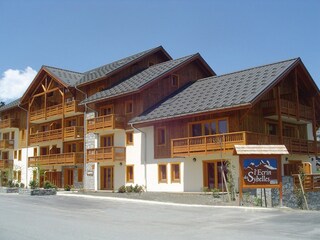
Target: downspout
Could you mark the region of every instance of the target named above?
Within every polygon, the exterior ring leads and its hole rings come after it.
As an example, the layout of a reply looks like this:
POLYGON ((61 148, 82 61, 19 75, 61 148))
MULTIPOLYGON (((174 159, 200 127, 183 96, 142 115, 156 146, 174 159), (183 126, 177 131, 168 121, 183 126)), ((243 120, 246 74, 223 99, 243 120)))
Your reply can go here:
MULTIPOLYGON (((143 135, 144 135, 145 144, 144 157, 144 174, 145 186, 145 190, 147 193, 147 137, 146 133, 141 130, 134 127, 132 123, 130 123, 130 126, 135 130, 139 132, 143 135)), ((142 150, 143 146, 141 143, 141 148, 142 150)))
POLYGON ((28 147, 29 133, 29 123, 28 118, 29 120, 29 114, 28 110, 20 106, 20 102, 18 105, 19 108, 23 110, 27 113, 26 124, 27 129, 26 138, 26 158, 27 156, 26 163, 26 188, 28 188, 28 151, 29 145, 28 147))
MULTIPOLYGON (((88 108, 96 113, 97 111, 87 106, 87 103, 85 103, 84 122, 84 139, 83 144, 84 154, 83 152, 84 159, 84 163, 83 180, 83 187, 85 191, 86 178, 87 172, 87 170, 86 165, 87 163, 86 158, 87 160, 87 155, 86 138, 87 126, 86 122, 87 114, 86 116, 87 110, 88 108)), ((85 97, 86 100, 87 98, 87 93, 86 93, 81 90, 75 85, 75 89, 82 93, 85 97)))

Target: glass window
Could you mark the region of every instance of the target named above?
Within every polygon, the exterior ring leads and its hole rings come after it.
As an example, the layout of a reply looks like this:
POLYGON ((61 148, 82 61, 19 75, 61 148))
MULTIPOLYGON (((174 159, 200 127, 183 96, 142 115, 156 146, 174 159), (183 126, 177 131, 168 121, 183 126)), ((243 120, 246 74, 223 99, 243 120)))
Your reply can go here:
POLYGON ((158 177, 159 183, 167 183, 167 168, 166 164, 159 164, 158 167, 158 177))
POLYGON ((178 163, 172 163, 171 166, 171 182, 180 182, 180 164, 178 163))
POLYGON ((227 126, 227 120, 219 120, 218 123, 219 132, 220 134, 225 133, 229 132, 228 131, 227 126))
POLYGON ((277 125, 273 123, 268 123, 267 126, 267 133, 270 135, 277 135, 277 125))
POLYGON ((202 136, 202 127, 201 123, 197 123, 199 124, 192 124, 192 135, 193 137, 198 136, 202 136))
POLYGON ((129 132, 127 132, 126 135, 126 144, 129 145, 133 145, 133 132, 131 131, 129 132))
POLYGON ((134 182, 134 166, 132 165, 128 165, 130 166, 126 166, 126 182, 134 182))
POLYGON ((160 145, 165 145, 166 143, 166 133, 165 128, 158 128, 157 131, 157 144, 160 145))

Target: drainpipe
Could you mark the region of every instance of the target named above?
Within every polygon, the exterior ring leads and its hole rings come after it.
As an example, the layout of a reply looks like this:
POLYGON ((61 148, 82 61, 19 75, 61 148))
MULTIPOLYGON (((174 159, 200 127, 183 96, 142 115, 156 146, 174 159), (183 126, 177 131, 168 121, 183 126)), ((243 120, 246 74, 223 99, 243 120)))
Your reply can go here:
MULTIPOLYGON (((87 113, 87 109, 89 109, 96 113, 97 113, 97 111, 93 109, 88 106, 87 107, 87 103, 83 104, 85 105, 84 122, 84 142, 83 140, 84 144, 84 163, 83 180, 83 189, 85 190, 86 177, 85 177, 87 174, 87 170, 86 166, 87 162, 86 160, 87 156, 86 139, 87 126, 86 122, 87 118, 86 113, 87 113)), ((75 89, 84 94, 85 98, 86 100, 87 98, 87 93, 81 90, 75 85, 75 89)))
POLYGON ((19 108, 23 110, 27 113, 26 124, 27 129, 26 138, 26 158, 27 156, 26 163, 26 188, 28 188, 28 151, 29 145, 28 147, 29 133, 29 123, 28 118, 29 120, 29 114, 28 110, 20 106, 20 102, 18 105, 19 108))
MULTIPOLYGON (((132 123, 130 123, 130 126, 135 130, 139 132, 143 135, 144 135, 145 144, 144 157, 144 174, 145 186, 145 190, 147 193, 147 137, 146 133, 141 130, 134 127, 132 123)), ((143 146, 142 145, 141 143, 141 150, 143 146)))

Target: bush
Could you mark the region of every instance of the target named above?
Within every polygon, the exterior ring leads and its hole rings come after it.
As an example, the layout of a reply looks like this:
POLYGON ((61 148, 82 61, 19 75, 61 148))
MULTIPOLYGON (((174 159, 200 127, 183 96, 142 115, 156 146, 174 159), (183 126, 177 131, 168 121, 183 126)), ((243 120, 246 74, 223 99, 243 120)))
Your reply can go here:
POLYGON ((15 185, 13 181, 11 180, 10 179, 7 183, 7 187, 8 187, 12 188, 16 186, 15 185))
POLYGON ((44 189, 57 189, 57 188, 54 184, 49 181, 45 181, 43 185, 44 189))
POLYGON ((136 184, 133 189, 134 192, 136 193, 140 193, 144 191, 143 186, 138 186, 140 185, 136 184))
POLYGON ((19 183, 15 183, 15 187, 18 188, 19 188, 20 184, 19 183))
POLYGON ((132 185, 128 186, 126 186, 126 192, 129 193, 133 192, 133 188, 134 189, 132 185))
POLYGON ((213 191, 212 192, 213 198, 220 198, 219 191, 220 193, 220 190, 216 188, 215 188, 211 190, 213 191))
POLYGON ((25 187, 25 184, 24 183, 20 183, 20 186, 18 187, 23 188, 25 187))
POLYGON ((31 189, 35 189, 39 187, 39 183, 36 181, 35 180, 31 180, 29 184, 29 185, 31 189))
POLYGON ((126 186, 122 185, 122 186, 118 188, 118 193, 130 193, 134 192, 135 193, 139 193, 139 194, 143 192, 144 192, 144 187, 137 184, 135 186, 131 185, 130 186, 126 186))
POLYGON ((71 190, 71 186, 69 185, 65 185, 64 188, 65 191, 70 191, 71 190))
POLYGON ((126 192, 126 188, 123 184, 122 186, 118 188, 118 193, 125 193, 126 192))

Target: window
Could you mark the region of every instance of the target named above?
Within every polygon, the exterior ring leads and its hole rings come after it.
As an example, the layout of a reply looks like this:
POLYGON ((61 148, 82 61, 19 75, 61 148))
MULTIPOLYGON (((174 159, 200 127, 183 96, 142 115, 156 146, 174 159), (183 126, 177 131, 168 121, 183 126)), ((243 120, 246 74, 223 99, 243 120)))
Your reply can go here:
POLYGON ((177 75, 172 75, 171 78, 171 86, 174 87, 178 87, 179 85, 179 76, 177 75))
POLYGON ((70 127, 78 125, 77 124, 76 118, 71 118, 73 119, 67 119, 66 122, 66 127, 70 127))
POLYGON ((14 159, 17 159, 17 154, 18 156, 17 150, 14 150, 14 159))
POLYGON ((113 135, 108 135, 104 136, 101 136, 100 141, 100 146, 103 147, 108 147, 113 146, 113 135))
POLYGON ((35 181, 37 180, 37 170, 33 170, 33 176, 32 180, 35 181))
POLYGON ((33 156, 38 156, 38 150, 39 149, 35 148, 33 150, 33 156))
POLYGON ((21 131, 21 139, 24 140, 25 138, 25 130, 23 128, 21 131))
POLYGON ((83 182, 83 168, 78 168, 78 176, 77 176, 79 184, 81 182, 83 182))
POLYGON ((292 125, 284 124, 283 129, 283 136, 295 138, 297 138, 298 134, 297 135, 298 131, 297 126, 292 125))
POLYGON ((159 164, 158 167, 158 179, 159 183, 167 183, 167 165, 165 164, 159 164))
POLYGON ((180 164, 178 163, 172 163, 171 166, 171 182, 175 183, 180 182, 180 164))
POLYGON ((133 183, 134 181, 134 166, 132 165, 127 165, 126 168, 126 182, 127 182, 130 183, 128 182, 133 183))
POLYGON ((130 114, 133 113, 133 101, 127 101, 125 104, 125 112, 126 114, 130 114))
POLYGON ((16 180, 17 178, 17 171, 15 169, 13 172, 13 179, 16 180))
POLYGON ((157 129, 157 145, 165 145, 166 143, 166 129, 164 127, 160 127, 158 128, 157 129))
POLYGON ((129 145, 133 145, 133 131, 129 131, 131 132, 126 132, 126 144, 129 145))
POLYGON ((100 109, 100 116, 102 116, 109 115, 114 113, 114 106, 112 105, 109 105, 105 106, 101 108, 100 109))
POLYGON ((11 132, 11 140, 14 140, 15 136, 14 132, 11 132))
POLYGON ((17 171, 17 181, 20 182, 21 182, 21 171, 17 171))
POLYGON ((267 134, 270 135, 277 135, 277 124, 273 123, 269 123, 271 122, 267 123, 267 134))
POLYGON ((18 160, 21 161, 22 159, 22 150, 18 150, 18 160))
POLYGON ((228 123, 227 119, 217 119, 213 120, 209 120, 193 123, 190 124, 190 134, 192 137, 201 136, 211 135, 227 133, 228 131, 228 123))

